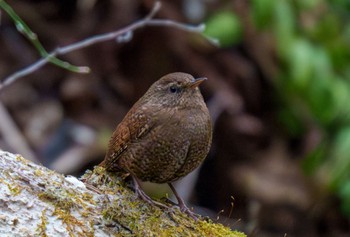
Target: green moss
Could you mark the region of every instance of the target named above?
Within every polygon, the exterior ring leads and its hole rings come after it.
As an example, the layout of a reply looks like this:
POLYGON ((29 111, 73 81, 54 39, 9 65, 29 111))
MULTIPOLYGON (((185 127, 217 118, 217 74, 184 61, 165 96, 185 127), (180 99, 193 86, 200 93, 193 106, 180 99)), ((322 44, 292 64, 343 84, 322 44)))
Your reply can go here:
POLYGON ((37 168, 34 172, 35 175, 39 177, 39 176, 43 176, 43 174, 44 174, 42 170, 38 169, 37 168))
POLYGON ((69 211, 58 208, 57 207, 53 213, 53 215, 57 216, 58 218, 62 220, 63 224, 65 224, 66 228, 68 232, 69 236, 73 237, 77 236, 86 237, 92 237, 94 236, 94 232, 88 229, 84 223, 80 221, 69 212, 69 211))
MULTIPOLYGON (((196 222, 186 214, 183 213, 176 207, 169 206, 169 209, 164 210, 156 206, 153 206, 139 199, 133 191, 126 187, 122 175, 118 174, 108 173, 102 167, 97 167, 94 171, 90 172, 83 176, 86 182, 98 189, 104 194, 105 198, 99 205, 102 207, 101 214, 105 227, 117 230, 115 236, 216 236, 223 236, 242 237, 246 234, 234 231, 220 224, 216 224, 206 220, 201 219, 196 222)), ((164 203, 162 204, 169 205, 164 203)))
POLYGON ((201 234, 202 236, 206 236, 225 237, 230 237, 228 236, 237 237, 243 237, 247 236, 243 233, 237 231, 233 231, 226 227, 220 224, 214 224, 210 222, 205 221, 201 221, 198 223, 198 227, 197 229, 201 234))
POLYGON ((58 208, 69 211, 75 204, 73 201, 71 196, 67 195, 67 193, 63 192, 60 190, 53 190, 47 189, 43 192, 38 194, 38 197, 42 200, 48 201, 52 203, 56 208, 58 208))
POLYGON ((40 219, 41 219, 41 223, 38 226, 36 232, 37 230, 37 236, 44 237, 48 237, 48 234, 47 236, 46 231, 47 221, 46 210, 45 208, 42 212, 40 219))
POLYGON ((13 196, 16 196, 21 193, 22 189, 20 186, 13 184, 11 184, 7 183, 7 186, 13 196))
MULTIPOLYGON (((85 182, 86 187, 92 192, 83 191, 79 191, 65 183, 63 176, 42 184, 45 188, 38 196, 42 201, 49 202, 54 206, 54 210, 51 214, 61 220, 69 236, 94 236, 96 222, 100 223, 100 227, 107 231, 113 236, 185 236, 224 236, 241 237, 246 235, 238 232, 234 232, 220 224, 215 224, 210 221, 202 219, 195 221, 186 214, 182 213, 178 207, 173 207, 169 204, 162 203, 170 208, 165 210, 143 201, 126 185, 125 178, 125 174, 117 173, 107 173, 103 167, 97 167, 92 171, 88 171, 82 178, 85 182), (80 213, 82 217, 77 216, 73 213, 80 213)), ((46 237, 47 217, 47 211, 43 210, 41 218, 41 221, 37 228, 38 236, 42 236, 46 237)), ((41 176, 46 173, 39 170, 33 175, 41 176)), ((19 191, 12 186, 8 188, 15 193, 19 191)), ((45 176, 42 180, 47 180, 45 176)))
POLYGON ((94 231, 92 227, 90 230, 89 226, 82 222, 72 215, 72 210, 75 208, 81 210, 81 215, 88 219, 91 209, 86 202, 87 200, 89 204, 94 204, 93 199, 91 194, 85 193, 81 194, 73 190, 57 188, 48 187, 44 191, 37 196, 42 200, 50 202, 56 208, 52 214, 58 217, 66 227, 66 229, 70 236, 94 236, 94 231))
POLYGON ((16 195, 20 194, 23 189, 24 188, 19 185, 13 182, 9 183, 8 180, 11 180, 11 176, 8 171, 1 171, 4 173, 2 173, 5 177, 9 177, 5 179, 0 179, 0 182, 7 186, 9 190, 13 196, 18 196, 16 195))
POLYGON ((28 160, 19 155, 16 156, 16 161, 20 162, 24 164, 28 164, 28 160))

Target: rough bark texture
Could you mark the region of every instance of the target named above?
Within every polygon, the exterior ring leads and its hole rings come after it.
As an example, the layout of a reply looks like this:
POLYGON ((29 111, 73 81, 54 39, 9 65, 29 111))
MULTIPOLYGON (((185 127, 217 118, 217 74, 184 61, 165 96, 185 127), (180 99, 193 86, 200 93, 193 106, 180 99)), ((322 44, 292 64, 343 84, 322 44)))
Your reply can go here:
POLYGON ((245 235, 218 224, 202 219, 196 222, 182 213, 176 207, 171 211, 165 211, 157 207, 153 207, 136 197, 132 190, 126 187, 122 177, 107 174, 104 169, 99 167, 92 171, 88 171, 83 177, 85 183, 72 176, 65 176, 41 166, 35 164, 18 155, 11 154, 0 150, 0 236, 7 236, 232 236, 236 237, 245 235))

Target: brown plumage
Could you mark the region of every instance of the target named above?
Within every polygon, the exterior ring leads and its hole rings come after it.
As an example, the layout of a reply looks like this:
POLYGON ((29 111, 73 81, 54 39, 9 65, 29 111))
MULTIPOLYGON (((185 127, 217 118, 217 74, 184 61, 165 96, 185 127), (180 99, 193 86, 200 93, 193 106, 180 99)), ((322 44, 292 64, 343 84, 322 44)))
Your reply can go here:
POLYGON ((117 127, 111 138, 105 159, 101 164, 108 171, 112 171, 123 170, 129 173, 134 178, 136 191, 142 198, 150 202, 152 200, 140 189, 138 180, 147 181, 158 183, 168 183, 174 192, 179 202, 180 209, 191 214, 170 183, 186 175, 200 165, 208 153, 211 144, 212 134, 211 122, 208 110, 197 86, 207 78, 194 79, 190 74, 177 72, 166 75, 154 83, 144 95, 137 101, 117 127))

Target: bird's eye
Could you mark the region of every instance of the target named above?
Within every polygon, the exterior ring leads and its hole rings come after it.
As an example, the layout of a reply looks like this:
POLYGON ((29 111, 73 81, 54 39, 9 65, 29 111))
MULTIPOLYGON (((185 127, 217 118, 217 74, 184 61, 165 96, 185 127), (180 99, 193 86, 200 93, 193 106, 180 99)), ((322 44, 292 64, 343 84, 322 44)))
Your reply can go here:
POLYGON ((181 88, 175 85, 171 85, 173 86, 170 86, 169 91, 172 93, 177 93, 181 92, 181 88))

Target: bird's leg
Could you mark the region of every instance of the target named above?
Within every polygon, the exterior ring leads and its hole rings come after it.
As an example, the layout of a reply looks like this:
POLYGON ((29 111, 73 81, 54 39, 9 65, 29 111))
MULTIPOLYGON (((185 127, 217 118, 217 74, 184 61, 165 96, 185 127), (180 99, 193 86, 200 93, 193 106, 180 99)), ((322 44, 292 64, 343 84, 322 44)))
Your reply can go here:
POLYGON ((140 182, 135 176, 131 175, 132 179, 133 179, 134 187, 136 194, 142 199, 152 205, 154 205, 153 201, 141 188, 140 182))
POLYGON ((132 177, 134 184, 134 188, 136 193, 140 198, 148 203, 153 206, 155 205, 164 208, 169 209, 169 207, 159 202, 153 200, 143 191, 141 187, 140 182, 137 177, 136 177, 133 175, 130 176, 132 177))
POLYGON ((198 214, 196 214, 189 209, 186 205, 183 199, 180 197, 175 188, 171 183, 168 183, 168 184, 175 196, 178 201, 178 205, 180 209, 181 212, 186 213, 195 220, 198 220, 198 214))

